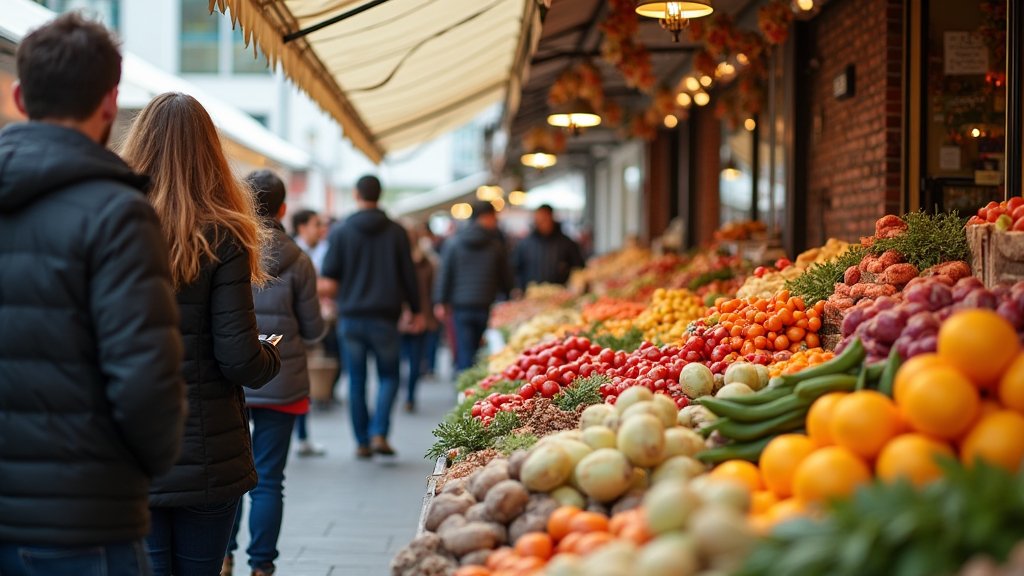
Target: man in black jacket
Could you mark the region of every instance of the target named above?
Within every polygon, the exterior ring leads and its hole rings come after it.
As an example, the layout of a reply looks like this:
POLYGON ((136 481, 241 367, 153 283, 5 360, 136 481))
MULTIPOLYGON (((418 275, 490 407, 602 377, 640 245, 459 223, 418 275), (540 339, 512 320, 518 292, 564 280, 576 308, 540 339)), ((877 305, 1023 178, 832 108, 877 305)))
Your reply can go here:
POLYGON ((504 244, 498 234, 498 221, 494 206, 490 202, 474 202, 471 224, 444 246, 440 271, 435 286, 436 315, 442 318, 451 310, 456 342, 456 369, 461 371, 471 367, 480 347, 482 337, 488 325, 491 306, 500 294, 507 294, 511 289, 511 275, 504 244))
POLYGON ((560 223, 555 220, 552 207, 545 204, 537 208, 534 213, 535 226, 533 231, 516 245, 513 255, 513 259, 516 276, 516 287, 524 291, 530 283, 543 283, 564 284, 568 281, 571 270, 583 267, 584 262, 579 245, 562 232, 560 223))
POLYGON ((104 147, 116 116, 121 57, 115 40, 102 26, 71 13, 25 36, 16 56, 19 82, 13 94, 18 108, 31 120, 0 131, 0 572, 3 576, 94 574, 111 575, 150 574, 141 538, 149 531, 148 492, 151 478, 170 469, 180 451, 184 411, 184 385, 181 374, 182 346, 165 245, 155 213, 143 193, 147 181, 104 147))
POLYGON ((336 297, 340 319, 338 331, 345 366, 349 375, 349 406, 357 443, 357 457, 364 459, 376 454, 390 457, 395 454, 387 440, 390 427, 390 417, 399 385, 400 339, 397 324, 405 302, 414 315, 413 323, 422 329, 423 323, 418 286, 407 233, 402 226, 389 219, 378 206, 382 190, 380 181, 374 176, 364 176, 356 184, 355 197, 359 210, 330 233, 328 251, 324 259, 322 276, 328 280, 326 293, 336 297), (371 352, 375 357, 380 383, 375 409, 371 418, 368 410, 366 393, 367 359, 371 352))

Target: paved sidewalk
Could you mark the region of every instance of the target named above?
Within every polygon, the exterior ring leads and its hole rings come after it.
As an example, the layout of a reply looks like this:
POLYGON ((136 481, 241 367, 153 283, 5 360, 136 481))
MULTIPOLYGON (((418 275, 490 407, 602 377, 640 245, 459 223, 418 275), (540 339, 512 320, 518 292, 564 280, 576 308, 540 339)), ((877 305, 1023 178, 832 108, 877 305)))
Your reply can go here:
MULTIPOLYGON (((347 405, 311 413, 310 429, 313 440, 327 448, 327 456, 302 458, 291 455, 286 472, 284 525, 279 545, 281 556, 276 563, 279 576, 387 576, 390 559, 414 536, 426 487, 426 480, 433 470, 433 463, 422 457, 433 441, 431 431, 453 405, 455 398, 454 388, 450 381, 421 381, 418 391, 419 401, 417 413, 410 415, 403 411, 404 396, 400 396, 392 422, 392 443, 399 455, 393 462, 356 461, 347 405)), ((247 557, 243 552, 249 540, 244 518, 240 536, 240 551, 235 554, 235 576, 248 576, 247 557)))

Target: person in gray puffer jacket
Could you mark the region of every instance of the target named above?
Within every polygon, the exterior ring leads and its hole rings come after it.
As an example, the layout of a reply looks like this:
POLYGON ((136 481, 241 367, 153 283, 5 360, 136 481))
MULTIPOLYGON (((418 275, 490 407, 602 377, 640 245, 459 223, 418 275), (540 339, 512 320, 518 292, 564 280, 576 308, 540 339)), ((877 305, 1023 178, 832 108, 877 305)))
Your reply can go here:
MULTIPOLYGON (((253 426, 253 447, 255 464, 259 478, 258 485, 250 493, 252 507, 249 516, 250 543, 247 552, 253 575, 273 574, 283 513, 283 483, 292 430, 297 416, 309 412, 309 378, 305 346, 316 343, 324 336, 326 328, 322 318, 316 289, 317 275, 311 260, 286 233, 279 220, 285 213, 285 188, 283 182, 269 170, 260 170, 249 175, 245 181, 256 193, 259 214, 273 230, 267 269, 274 278, 265 288, 252 288, 258 326, 262 334, 283 336, 278 345, 282 362, 280 373, 261 389, 245 389, 246 401, 253 426)), ((240 504, 225 560, 225 568, 231 568, 242 511, 240 504)))

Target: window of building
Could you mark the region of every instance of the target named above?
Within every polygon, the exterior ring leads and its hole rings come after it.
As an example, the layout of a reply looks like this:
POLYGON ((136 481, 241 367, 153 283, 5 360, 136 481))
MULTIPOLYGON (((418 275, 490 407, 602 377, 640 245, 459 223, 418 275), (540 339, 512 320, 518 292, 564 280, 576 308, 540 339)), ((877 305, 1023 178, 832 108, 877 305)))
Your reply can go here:
POLYGON ((180 71, 184 73, 215 73, 219 71, 220 18, 210 14, 208 0, 182 0, 180 71))
POLYGON ((119 26, 119 0, 36 0, 36 2, 58 13, 76 10, 80 10, 88 16, 101 22, 111 29, 117 30, 119 26))

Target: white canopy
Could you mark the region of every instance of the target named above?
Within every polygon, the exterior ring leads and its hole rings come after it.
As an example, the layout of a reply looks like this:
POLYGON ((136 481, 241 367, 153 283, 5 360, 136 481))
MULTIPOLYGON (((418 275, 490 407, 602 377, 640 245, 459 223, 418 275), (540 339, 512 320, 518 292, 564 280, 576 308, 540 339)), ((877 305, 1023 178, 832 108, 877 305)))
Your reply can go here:
POLYGON ((340 122, 347 137, 375 163, 388 152, 424 142, 460 126, 494 103, 505 101, 507 115, 517 108, 522 74, 540 36, 540 0, 210 0, 211 6, 228 13, 240 24, 247 40, 254 39, 273 63, 280 61, 286 74, 340 122))
MULTIPOLYGON (((190 94, 202 103, 209 113, 222 136, 233 144, 262 156, 271 161, 293 170, 307 169, 310 164, 310 157, 308 153, 284 140, 264 127, 252 117, 224 101, 205 93, 194 85, 172 74, 165 72, 127 51, 123 56, 122 80, 119 92, 119 106, 124 109, 141 109, 156 95, 170 91, 176 91, 190 94)), ((15 43, 19 42, 29 31, 42 25, 56 16, 53 12, 29 0, 0 0, 0 8, 4 16, 0 19, 0 35, 15 43)))

